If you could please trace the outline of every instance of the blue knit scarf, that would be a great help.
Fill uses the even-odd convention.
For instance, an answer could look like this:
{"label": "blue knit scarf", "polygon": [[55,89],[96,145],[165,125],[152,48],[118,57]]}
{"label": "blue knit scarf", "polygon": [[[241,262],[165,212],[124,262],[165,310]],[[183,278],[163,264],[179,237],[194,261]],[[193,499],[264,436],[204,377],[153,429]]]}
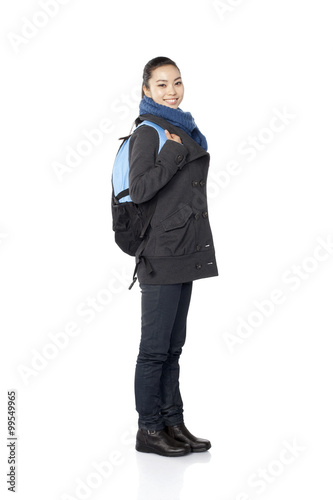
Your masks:
{"label": "blue knit scarf", "polygon": [[179,108],[176,109],[157,103],[152,99],[146,96],[144,96],[141,101],[139,107],[139,111],[140,115],[149,114],[155,115],[164,119],[183,130],[202,147],[207,151],[208,147],[206,138],[200,131],[196,124],[192,115],[190,112],[185,112]]}

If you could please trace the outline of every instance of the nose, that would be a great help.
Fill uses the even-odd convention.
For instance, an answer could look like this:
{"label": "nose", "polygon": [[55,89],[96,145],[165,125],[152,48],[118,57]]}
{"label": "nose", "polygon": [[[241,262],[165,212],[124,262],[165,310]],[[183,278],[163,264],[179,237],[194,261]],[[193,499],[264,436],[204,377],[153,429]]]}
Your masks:
{"label": "nose", "polygon": [[170,95],[176,95],[176,91],[174,86],[172,85],[168,87],[168,89],[167,94]]}

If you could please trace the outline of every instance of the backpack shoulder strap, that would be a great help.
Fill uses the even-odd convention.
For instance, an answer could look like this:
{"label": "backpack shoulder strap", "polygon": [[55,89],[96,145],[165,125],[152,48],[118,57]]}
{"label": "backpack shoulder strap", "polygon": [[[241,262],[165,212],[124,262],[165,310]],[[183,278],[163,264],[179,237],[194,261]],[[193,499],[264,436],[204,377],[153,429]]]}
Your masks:
{"label": "backpack shoulder strap", "polygon": [[166,136],[164,129],[160,126],[148,120],[145,120],[139,124],[136,128],[137,128],[143,125],[147,125],[152,127],[153,128],[158,132],[159,138],[159,148],[158,153],[161,150],[167,139]]}

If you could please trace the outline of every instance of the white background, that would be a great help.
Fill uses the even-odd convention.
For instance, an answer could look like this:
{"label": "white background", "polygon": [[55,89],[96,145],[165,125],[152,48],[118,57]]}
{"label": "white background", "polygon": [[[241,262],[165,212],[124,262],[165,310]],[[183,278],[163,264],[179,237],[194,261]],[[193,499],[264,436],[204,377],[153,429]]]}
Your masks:
{"label": "white background", "polygon": [[[104,499],[168,500],[202,498],[225,500],[324,498],[332,497],[332,300],[333,250],[325,250],[320,242],[332,240],[332,36],[330,1],[268,0],[220,1],[186,0],[177,2],[82,0],[70,0],[46,15],[46,1],[1,2],[1,172],[0,197],[1,413],[1,496],[7,495],[7,390],[17,390],[17,499],[43,500],[83,498]],[[133,381],[140,334],[140,291],[137,284],[128,292],[134,262],[114,244],[110,209],[111,171],[120,136],[127,135],[138,112],[142,69],[149,59],[162,55],[174,59],[181,69],[186,92],[181,108],[191,112],[207,139],[211,156],[209,207],[220,277],[194,282],[186,342],[181,359],[181,386],[187,427],[195,434],[212,440],[210,452],[174,459],[137,453],[133,444],[137,425]],[[55,162],[66,164],[66,155],[106,118],[112,130],[62,175],[56,174]],[[290,117],[276,122],[281,131],[267,131],[277,111]],[[260,148],[244,155],[244,145],[255,137]],[[242,337],[236,332],[241,321],[254,324]],[[238,162],[237,175],[225,176],[231,161]],[[271,303],[272,290],[279,289],[281,303]],[[56,348],[52,334],[68,344]],[[257,301],[266,304],[266,316],[259,312]],[[104,478],[95,468],[104,461]],[[64,333],[73,324],[75,336]],[[284,451],[288,442],[295,454]],[[258,479],[264,468],[267,479]]]}

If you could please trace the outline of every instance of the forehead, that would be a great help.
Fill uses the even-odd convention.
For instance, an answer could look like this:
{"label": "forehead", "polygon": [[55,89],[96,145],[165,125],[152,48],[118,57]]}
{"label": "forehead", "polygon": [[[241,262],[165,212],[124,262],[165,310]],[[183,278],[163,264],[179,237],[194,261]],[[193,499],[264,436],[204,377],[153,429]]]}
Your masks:
{"label": "forehead", "polygon": [[156,81],[160,79],[169,81],[181,77],[181,75],[179,71],[175,66],[171,65],[166,65],[156,68],[152,73],[152,79]]}

